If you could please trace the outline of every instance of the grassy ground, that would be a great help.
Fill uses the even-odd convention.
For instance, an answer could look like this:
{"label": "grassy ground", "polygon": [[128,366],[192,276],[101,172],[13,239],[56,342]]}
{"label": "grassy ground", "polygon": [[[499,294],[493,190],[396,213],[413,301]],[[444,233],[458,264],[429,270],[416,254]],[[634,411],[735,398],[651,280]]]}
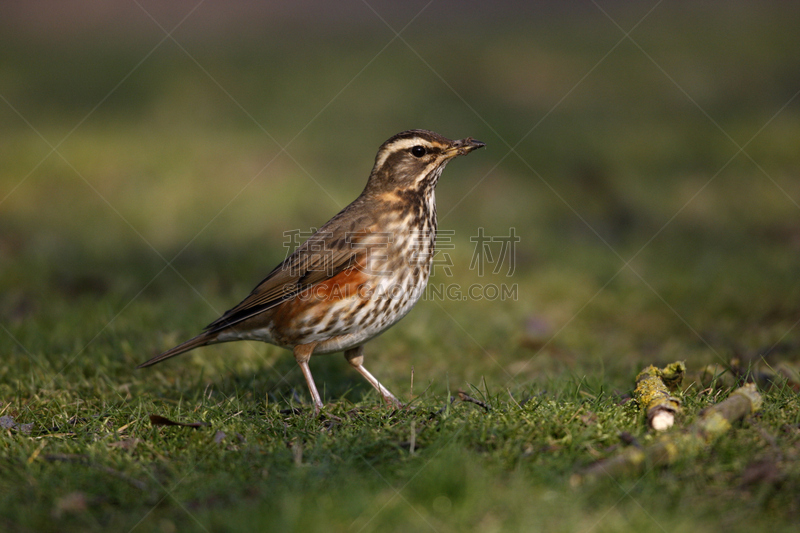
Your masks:
{"label": "grassy ground", "polygon": [[[788,386],[764,390],[764,409],[695,457],[638,475],[571,488],[571,474],[635,441],[643,445],[653,440],[629,394],[641,367],[684,359],[691,373],[683,392],[685,427],[707,406],[728,396],[730,382],[700,383],[696,373],[707,364],[797,364],[800,357],[800,150],[800,66],[797,9],[780,3],[707,7],[598,4],[576,9],[474,6],[450,20],[445,3],[399,10],[375,8],[400,38],[366,5],[348,6],[348,13],[232,15],[220,5],[202,5],[168,38],[139,6],[120,7],[111,22],[54,12],[50,21],[6,16],[0,42],[0,418],[0,528],[11,531],[433,530],[660,531],[792,531],[800,518],[800,401]],[[286,253],[284,231],[319,226],[360,192],[379,143],[411,126],[482,139],[488,147],[450,165],[437,190],[440,221],[452,244],[430,284],[452,292],[423,300],[399,325],[367,345],[367,367],[412,408],[391,414],[339,355],[311,361],[330,414],[324,421],[309,416],[305,383],[288,353],[264,344],[238,343],[199,350],[153,368],[136,372],[132,367],[194,333],[244,296]],[[471,266],[478,229],[493,237],[520,236],[512,257],[499,262],[500,242],[493,243],[483,276]],[[509,299],[461,297],[474,286],[511,288]],[[193,7],[163,13],[142,4],[169,32]],[[207,425],[197,428],[152,426],[150,414]],[[459,389],[491,406],[446,400]]]}

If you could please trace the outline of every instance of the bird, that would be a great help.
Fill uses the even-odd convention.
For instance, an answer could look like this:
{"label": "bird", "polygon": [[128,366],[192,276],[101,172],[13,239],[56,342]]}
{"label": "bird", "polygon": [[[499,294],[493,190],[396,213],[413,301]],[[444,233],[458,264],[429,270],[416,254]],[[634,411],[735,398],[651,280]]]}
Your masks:
{"label": "bird", "polygon": [[403,404],[364,367],[364,344],[394,325],[407,314],[421,297],[429,279],[434,252],[437,227],[435,188],[445,166],[454,158],[486,145],[472,138],[452,140],[431,131],[415,129],[397,133],[381,145],[364,189],[358,197],[322,226],[275,268],[237,305],[212,322],[198,335],[140,364],[137,368],[147,367],[202,346],[241,340],[258,340],[291,350],[304,376],[317,414],[324,407],[310,370],[309,361],[312,355],[344,352],[345,360],[376,389],[388,406],[398,409]]}

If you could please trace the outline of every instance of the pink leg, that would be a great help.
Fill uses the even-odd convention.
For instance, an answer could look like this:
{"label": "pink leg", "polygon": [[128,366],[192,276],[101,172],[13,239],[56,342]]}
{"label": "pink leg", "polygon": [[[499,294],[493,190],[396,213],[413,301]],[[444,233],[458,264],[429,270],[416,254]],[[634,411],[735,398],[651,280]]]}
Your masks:
{"label": "pink leg", "polygon": [[314,404],[315,414],[318,414],[323,407],[320,395],[317,389],[308,363],[315,347],[316,343],[300,345],[294,347],[293,351],[295,358],[301,369],[306,380]]}
{"label": "pink leg", "polygon": [[402,403],[387,389],[369,372],[363,367],[363,347],[360,346],[355,348],[345,351],[344,355],[348,362],[378,391],[389,406],[396,408],[402,407]]}

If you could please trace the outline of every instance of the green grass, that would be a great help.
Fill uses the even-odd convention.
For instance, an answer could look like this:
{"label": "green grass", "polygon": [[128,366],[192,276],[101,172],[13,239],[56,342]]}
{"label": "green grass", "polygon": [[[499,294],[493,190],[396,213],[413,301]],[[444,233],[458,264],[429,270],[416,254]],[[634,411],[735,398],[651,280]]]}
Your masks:
{"label": "green grass", "polygon": [[[437,10],[417,20],[398,39],[378,19],[338,24],[309,19],[230,26],[205,5],[174,34],[186,52],[164,37],[139,11],[110,38],[110,29],[51,35],[0,21],[0,414],[26,426],[0,432],[0,529],[12,531],[238,531],[265,530],[440,531],[793,531],[800,517],[800,401],[791,387],[764,390],[764,408],[695,457],[640,475],[571,488],[572,473],[623,448],[624,432],[644,446],[653,439],[629,395],[641,367],[685,359],[689,371],[680,426],[689,426],[703,407],[726,398],[728,386],[700,386],[696,374],[706,364],[797,364],[800,357],[800,151],[797,8],[776,3],[723,9],[660,5],[631,33],[635,45],[599,10],[474,11],[443,24]],[[236,343],[198,350],[148,370],[133,370],[138,363],[192,335],[238,301],[285,255],[283,231],[319,226],[360,192],[381,141],[410,126],[481,139],[488,147],[448,166],[437,192],[441,229],[452,230],[452,273],[439,269],[430,283],[460,287],[507,284],[517,296],[506,300],[436,298],[423,301],[397,326],[366,346],[366,366],[412,408],[391,414],[340,355],[316,358],[310,363],[327,405],[325,421],[310,416],[304,381],[289,353],[265,344]],[[513,271],[481,276],[469,267],[479,226],[492,236],[519,234]],[[627,31],[647,12],[612,4],[603,8]],[[152,426],[149,414],[210,425],[199,428]],[[446,401],[460,389],[492,406]],[[401,29],[414,13],[388,13],[387,22]]]}
{"label": "green grass", "polygon": [[[360,530],[419,528],[454,531],[479,525],[478,529],[615,530],[623,529],[712,530],[719,527],[788,527],[797,507],[797,397],[791,392],[768,393],[763,415],[733,431],[699,457],[632,479],[606,480],[573,491],[567,479],[595,457],[610,455],[620,447],[619,432],[628,431],[647,443],[639,414],[630,402],[620,406],[619,396],[593,390],[584,383],[569,383],[564,391],[538,391],[520,408],[505,392],[485,398],[493,409],[488,413],[473,404],[456,402],[446,409],[444,399],[425,394],[410,411],[392,414],[376,407],[374,398],[353,403],[339,399],[328,412],[342,420],[322,422],[305,414],[286,414],[245,392],[226,396],[215,390],[189,392],[179,399],[159,397],[155,384],[142,398],[128,398],[94,378],[75,386],[76,393],[41,391],[47,400],[33,399],[18,411],[37,427],[30,436],[11,433],[4,439],[4,520],[16,530],[129,529],[136,525],[146,530],[175,527],[181,530],[279,530],[327,527]],[[211,428],[152,428],[146,415],[154,412],[185,421],[206,420]],[[744,482],[742,474],[759,461],[778,471]],[[693,393],[686,398],[689,414],[710,403],[715,395]],[[79,492],[87,509],[61,508],[66,497]],[[412,430],[416,432],[414,453],[409,446]],[[770,428],[784,428],[770,437]]]}

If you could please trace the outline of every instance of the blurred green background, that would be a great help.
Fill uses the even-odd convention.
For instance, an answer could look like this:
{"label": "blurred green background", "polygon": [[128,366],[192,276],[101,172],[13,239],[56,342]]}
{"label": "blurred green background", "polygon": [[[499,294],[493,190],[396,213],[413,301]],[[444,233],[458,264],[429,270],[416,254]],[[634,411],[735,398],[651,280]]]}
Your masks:
{"label": "blurred green background", "polygon": [[[286,253],[284,231],[319,226],[361,192],[379,143],[404,128],[427,128],[454,138],[470,136],[486,141],[488,148],[450,166],[437,190],[441,228],[452,232],[452,278],[439,271],[432,284],[517,286],[517,299],[423,301],[404,323],[370,346],[374,371],[397,387],[407,383],[411,365],[436,387],[488,378],[501,387],[554,379],[566,372],[622,388],[644,362],[685,358],[692,364],[727,361],[732,353],[752,357],[778,345],[796,352],[800,306],[800,182],[797,178],[800,100],[799,7],[785,3],[695,3],[421,2],[272,3],[210,2],[115,2],[32,3],[4,5],[0,41],[0,252],[2,260],[3,380],[12,383],[34,358],[33,373],[101,362],[121,371],[193,333],[243,297]],[[518,235],[513,273],[481,276],[469,266],[480,226],[489,236]],[[275,361],[284,352],[263,345],[206,349],[184,358],[199,365],[225,354],[229,365]],[[346,372],[330,386],[345,390],[352,385]]]}
{"label": "blurred green background", "polygon": [[[199,406],[212,389],[261,420],[263,399],[283,407],[306,396],[304,381],[287,352],[261,343],[237,343],[199,350],[144,372],[132,367],[193,334],[241,299],[286,253],[284,231],[317,228],[361,192],[380,143],[405,128],[428,128],[451,138],[476,137],[488,147],[449,165],[437,189],[440,229],[451,231],[451,275],[439,269],[430,283],[457,287],[507,285],[517,296],[503,300],[436,298],[423,301],[399,325],[366,346],[367,367],[404,400],[414,371],[414,393],[436,398],[472,383],[486,393],[553,396],[563,392],[629,391],[642,366],[685,359],[691,372],[708,363],[798,360],[800,324],[800,4],[789,2],[534,2],[514,1],[181,2],[72,0],[0,4],[0,413],[56,428],[71,418],[120,408],[117,426],[144,419],[152,403]],[[359,401],[373,394],[340,356],[312,360],[317,381],[329,402]],[[518,235],[512,270],[481,275],[470,266],[480,227],[489,236]],[[509,484],[522,522],[530,482],[546,504],[544,486],[587,457],[584,448],[547,464]],[[439,457],[428,470],[444,479],[470,462],[476,485],[505,486],[505,478],[460,448]],[[564,530],[601,524],[610,531],[648,521],[569,511],[592,508],[564,496],[544,517],[565,511]],[[39,444],[18,441],[16,477],[46,480],[29,458]],[[402,489],[413,471],[391,460],[377,467]],[[200,485],[186,483],[181,500],[204,501]],[[374,483],[350,478],[364,502],[374,493]],[[44,510],[56,499],[20,482]],[[245,432],[251,442],[274,437],[252,423]],[[156,502],[150,501],[133,510],[127,530]],[[155,463],[175,443],[156,438]],[[463,500],[458,508],[466,525],[477,519]],[[151,466],[135,461],[128,466],[142,478]],[[228,493],[222,473],[211,492]],[[661,484],[649,487],[651,501],[660,501]],[[298,477],[297,498],[312,483]],[[75,441],[58,450],[85,453]],[[243,461],[238,476],[251,475],[251,463]],[[283,501],[296,512],[300,504],[285,494]],[[669,521],[674,509],[664,508],[659,517]],[[395,508],[391,517],[417,516]],[[187,476],[176,466],[173,480]]]}

